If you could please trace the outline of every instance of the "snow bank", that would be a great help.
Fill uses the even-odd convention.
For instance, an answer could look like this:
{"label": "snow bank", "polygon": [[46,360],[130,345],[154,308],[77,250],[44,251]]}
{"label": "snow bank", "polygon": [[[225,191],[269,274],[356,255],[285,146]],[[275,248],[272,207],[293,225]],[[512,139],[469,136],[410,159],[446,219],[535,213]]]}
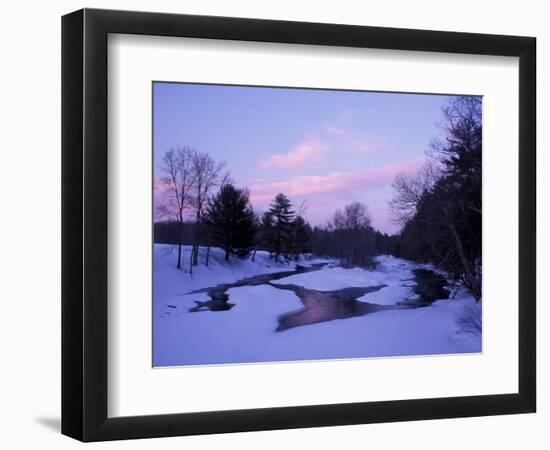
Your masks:
{"label": "snow bank", "polygon": [[[168,246],[155,245],[154,278],[154,340],[153,365],[158,366],[170,366],[302,360],[354,358],[409,355],[449,354],[481,351],[481,329],[476,329],[476,323],[481,324],[481,307],[463,290],[454,299],[437,301],[430,306],[413,309],[381,311],[359,317],[336,320],[292,328],[281,332],[276,332],[278,316],[304,308],[301,301],[292,291],[279,289],[272,285],[248,286],[228,289],[229,302],[236,305],[228,311],[189,312],[196,302],[208,300],[207,293],[189,293],[195,290],[260,274],[291,270],[295,264],[280,263],[275,265],[266,253],[258,252],[256,261],[232,259],[229,264],[223,260],[223,251],[213,248],[209,267],[199,266],[192,275],[175,269],[176,253],[168,251]],[[372,271],[327,267],[321,270],[287,277],[272,283],[291,283],[318,290],[329,291],[352,286],[386,285],[383,289],[361,297],[362,301],[381,304],[393,304],[412,294],[413,278],[412,270],[420,266],[405,260],[386,256],[378,258],[378,268]],[[190,249],[185,248],[185,262],[187,268]],[[311,264],[327,260],[311,260]],[[299,261],[303,265],[309,262]]]}
{"label": "snow bank", "polygon": [[289,276],[273,282],[273,284],[292,284],[322,291],[332,291],[350,287],[367,287],[384,285],[385,287],[378,291],[364,295],[357,300],[384,305],[395,304],[413,296],[414,294],[411,287],[415,285],[412,269],[419,267],[408,261],[391,256],[385,255],[376,258],[377,266],[372,270],[358,268],[346,269],[339,267],[327,268],[321,271]]}
{"label": "snow bank", "polygon": [[321,291],[332,291],[341,289],[352,286],[359,287],[368,287],[382,284],[382,277],[378,274],[374,272],[368,272],[360,268],[346,269],[339,267],[333,267],[324,270],[289,276],[272,282],[275,284],[293,284],[302,286],[308,289],[313,289]]}
{"label": "snow bank", "polygon": [[363,295],[356,300],[381,305],[393,305],[402,302],[407,299],[413,298],[415,295],[412,288],[407,286],[398,285],[394,286],[387,286],[375,292]]}
{"label": "snow bank", "polygon": [[236,281],[245,278],[264,273],[271,273],[294,270],[297,263],[303,266],[307,266],[321,262],[332,262],[329,260],[317,258],[306,259],[302,258],[297,262],[282,262],[276,263],[269,258],[269,252],[257,251],[253,262],[250,257],[243,259],[231,256],[229,262],[225,261],[223,249],[211,248],[208,268],[204,265],[206,254],[206,249],[201,247],[199,255],[199,265],[193,268],[193,273],[189,274],[189,262],[191,250],[191,246],[183,246],[182,253],[183,270],[176,269],[177,255],[177,247],[171,245],[155,244],[154,249],[154,299],[163,299],[172,295],[188,293],[203,288]]}

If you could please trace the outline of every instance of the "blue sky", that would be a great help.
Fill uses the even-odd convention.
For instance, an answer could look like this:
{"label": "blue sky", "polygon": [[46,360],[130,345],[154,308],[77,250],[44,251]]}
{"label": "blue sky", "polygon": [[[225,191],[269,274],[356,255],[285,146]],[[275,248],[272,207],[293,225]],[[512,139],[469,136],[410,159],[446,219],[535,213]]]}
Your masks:
{"label": "blue sky", "polygon": [[391,183],[397,173],[415,171],[426,159],[426,152],[432,139],[440,133],[436,123],[441,119],[441,107],[446,100],[445,96],[429,95],[340,91],[169,83],[154,83],[154,151],[155,177],[161,176],[159,161],[165,151],[176,146],[191,146],[208,153],[217,160],[226,160],[236,185],[249,188],[254,207],[259,210],[266,210],[273,196],[280,191],[286,193],[297,206],[305,202],[307,219],[314,225],[324,225],[337,208],[342,208],[351,201],[361,201],[369,207],[375,228],[388,233],[395,233],[398,229],[390,220],[388,204],[392,194]]}

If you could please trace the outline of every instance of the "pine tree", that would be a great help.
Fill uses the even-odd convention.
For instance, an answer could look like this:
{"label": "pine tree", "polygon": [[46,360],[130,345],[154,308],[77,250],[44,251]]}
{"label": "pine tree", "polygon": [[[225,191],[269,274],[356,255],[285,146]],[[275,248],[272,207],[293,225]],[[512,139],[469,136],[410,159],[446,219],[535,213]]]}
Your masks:
{"label": "pine tree", "polygon": [[246,256],[250,251],[254,244],[254,240],[256,229],[254,213],[250,205],[248,191],[236,189],[232,184],[225,184],[214,198],[209,202],[204,221],[210,232],[211,239],[213,244],[224,249],[225,253],[225,261],[229,260],[230,253],[234,253],[241,257]]}
{"label": "pine tree", "polygon": [[[443,109],[444,119],[442,127],[445,132],[445,138],[433,144],[434,156],[438,158],[442,168],[434,182],[429,183],[430,188],[423,191],[413,203],[414,209],[400,234],[399,243],[399,251],[402,256],[417,261],[434,263],[456,279],[462,281],[464,285],[476,299],[481,299],[482,203],[482,103],[481,97],[453,97]],[[411,190],[411,179],[400,187],[397,193],[399,197]],[[426,178],[426,173],[418,173],[417,178]]]}
{"label": "pine tree", "polygon": [[253,253],[252,259],[254,262],[255,258],[256,250],[259,248],[268,250],[270,253],[270,257],[272,257],[273,251],[272,244],[273,240],[272,236],[274,231],[272,216],[270,215],[269,211],[265,211],[261,216],[256,217],[257,230],[256,237],[256,247]]}
{"label": "pine tree", "polygon": [[292,209],[292,205],[289,199],[284,194],[279,193],[272,202],[268,211],[268,214],[272,222],[273,230],[269,237],[269,247],[275,255],[275,261],[278,262],[279,256],[284,253],[287,254],[292,246],[292,240],[293,222],[295,213]]}
{"label": "pine tree", "polygon": [[297,215],[293,222],[292,250],[295,259],[298,260],[299,255],[310,251],[310,247],[312,232],[311,226],[302,218],[304,217]]}

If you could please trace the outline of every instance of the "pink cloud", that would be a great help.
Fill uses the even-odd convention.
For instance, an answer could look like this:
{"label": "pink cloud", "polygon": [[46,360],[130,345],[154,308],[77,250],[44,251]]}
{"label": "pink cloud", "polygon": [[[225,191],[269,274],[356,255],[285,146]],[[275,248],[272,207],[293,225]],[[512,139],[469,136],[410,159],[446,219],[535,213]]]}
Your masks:
{"label": "pink cloud", "polygon": [[286,153],[270,154],[266,160],[259,161],[257,165],[261,169],[297,170],[306,167],[315,166],[328,161],[330,156],[342,152],[365,153],[370,153],[386,148],[387,144],[383,139],[365,133],[361,133],[345,127],[331,126],[327,126],[315,132],[309,134],[302,142]]}
{"label": "pink cloud", "polygon": [[386,147],[386,144],[380,139],[364,134],[359,134],[347,128],[343,128],[327,126],[319,132],[310,134],[299,144],[287,153],[280,153],[271,155],[265,160],[259,162],[258,167],[262,169],[295,170],[318,165],[329,161],[330,157],[338,154],[342,152],[365,153],[369,153],[377,151]]}
{"label": "pink cloud", "polygon": [[287,153],[281,154],[271,154],[267,160],[258,162],[258,167],[262,169],[273,169],[292,170],[302,168],[306,166],[314,165],[325,161],[328,148],[326,143],[316,136],[312,135],[307,137],[304,141],[295,147]]}
{"label": "pink cloud", "polygon": [[160,177],[155,177],[153,185],[153,197],[154,207],[153,212],[155,221],[160,220],[169,219],[159,212],[158,207],[165,203],[167,195],[168,188],[166,184],[162,183]]}
{"label": "pink cloud", "polygon": [[406,173],[416,171],[425,161],[421,159],[406,163],[389,165],[381,169],[375,169],[352,172],[337,173],[321,176],[299,176],[291,178],[287,180],[251,186],[250,190],[251,194],[251,200],[254,202],[261,202],[270,199],[279,192],[283,192],[290,197],[323,194],[361,189],[368,189],[378,187],[392,182],[396,175],[400,173]]}

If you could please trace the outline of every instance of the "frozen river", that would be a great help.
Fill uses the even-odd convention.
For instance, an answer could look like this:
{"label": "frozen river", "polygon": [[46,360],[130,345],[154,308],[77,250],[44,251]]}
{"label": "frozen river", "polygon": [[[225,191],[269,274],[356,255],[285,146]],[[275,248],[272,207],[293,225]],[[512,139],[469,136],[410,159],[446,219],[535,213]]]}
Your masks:
{"label": "frozen river", "polygon": [[178,271],[170,264],[172,256],[159,248],[155,254],[154,366],[170,366],[345,358],[481,352],[481,329],[460,327],[464,317],[481,322],[481,307],[463,290],[450,301],[445,278],[429,268],[389,256],[380,257],[374,270],[340,268],[328,261],[314,260],[296,265],[276,265],[265,255],[258,254],[256,261],[239,260],[228,265],[214,255],[213,262],[208,268],[200,266],[192,276]]}

